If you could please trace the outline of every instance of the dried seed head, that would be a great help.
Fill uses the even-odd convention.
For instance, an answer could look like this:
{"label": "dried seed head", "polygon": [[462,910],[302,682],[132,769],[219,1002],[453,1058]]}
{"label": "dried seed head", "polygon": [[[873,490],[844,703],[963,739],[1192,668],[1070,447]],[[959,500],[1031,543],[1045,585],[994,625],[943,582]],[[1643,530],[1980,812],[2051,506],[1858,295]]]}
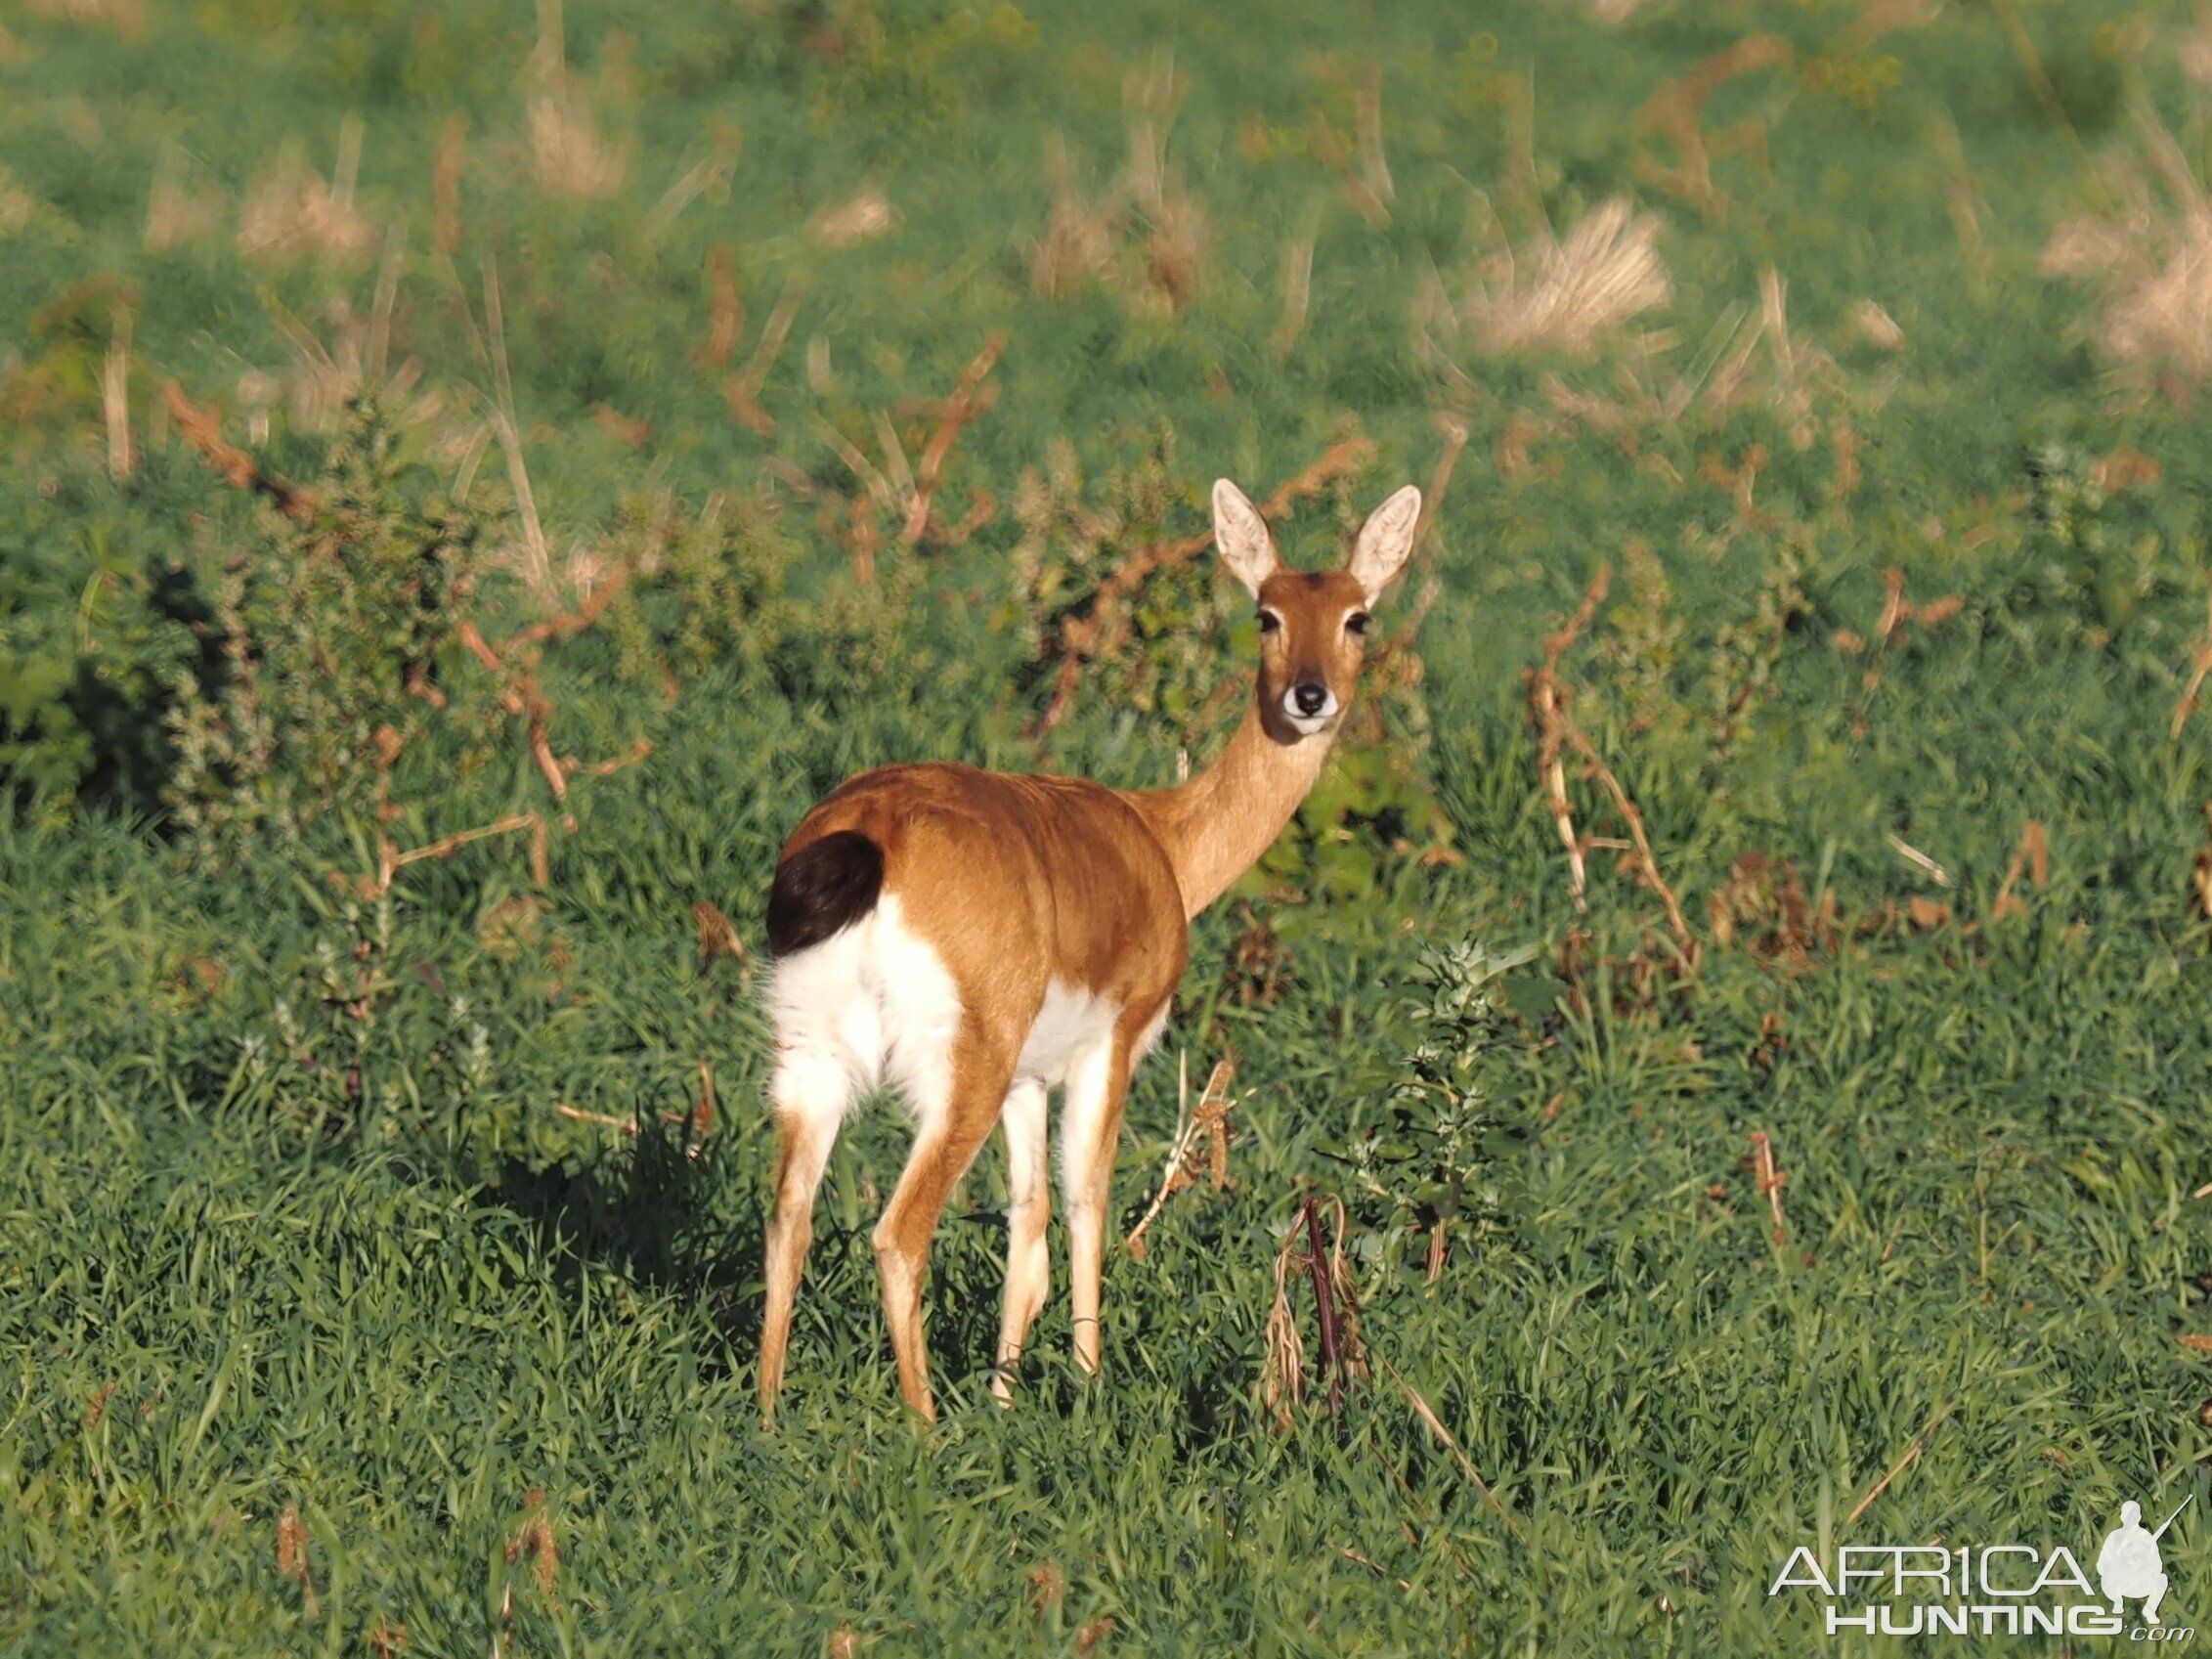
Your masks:
{"label": "dried seed head", "polygon": [[1636,214],[1626,197],[1613,197],[1588,213],[1560,241],[1545,234],[1528,260],[1517,260],[1510,250],[1490,261],[1468,305],[1469,318],[1486,348],[1498,355],[1555,349],[1585,357],[1638,314],[1666,303],[1671,294],[1670,279],[1655,248],[1661,223],[1654,214]]}

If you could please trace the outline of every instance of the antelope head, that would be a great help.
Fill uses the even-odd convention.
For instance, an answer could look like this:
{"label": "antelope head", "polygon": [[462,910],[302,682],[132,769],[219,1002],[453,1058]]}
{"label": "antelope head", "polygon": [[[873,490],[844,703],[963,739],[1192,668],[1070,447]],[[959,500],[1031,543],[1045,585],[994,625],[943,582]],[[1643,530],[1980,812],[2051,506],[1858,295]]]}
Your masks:
{"label": "antelope head", "polygon": [[1256,508],[1235,484],[1224,478],[1214,483],[1212,501],[1216,545],[1226,564],[1252,593],[1259,607],[1260,644],[1258,710],[1267,736],[1284,745],[1333,733],[1350,702],[1364,657],[1370,613],[1385,586],[1401,571],[1411,550],[1421,505],[1420,492],[1410,484],[1394,493],[1366,520],[1347,565],[1331,571],[1295,571],[1280,566],[1270,532]]}

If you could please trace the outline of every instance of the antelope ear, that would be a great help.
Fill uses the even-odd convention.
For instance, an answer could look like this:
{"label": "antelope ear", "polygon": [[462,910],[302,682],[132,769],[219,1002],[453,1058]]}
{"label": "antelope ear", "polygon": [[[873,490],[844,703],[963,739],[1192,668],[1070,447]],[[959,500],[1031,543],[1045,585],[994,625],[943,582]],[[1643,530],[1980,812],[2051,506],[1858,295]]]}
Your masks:
{"label": "antelope ear", "polygon": [[1369,517],[1360,532],[1347,571],[1363,586],[1369,606],[1377,600],[1383,588],[1401,571],[1410,553],[1422,504],[1420,491],[1410,484],[1392,495]]}
{"label": "antelope ear", "polygon": [[1276,571],[1278,562],[1273,541],[1263,518],[1242,492],[1225,477],[1216,481],[1211,492],[1215,544],[1228,568],[1256,597],[1263,583]]}

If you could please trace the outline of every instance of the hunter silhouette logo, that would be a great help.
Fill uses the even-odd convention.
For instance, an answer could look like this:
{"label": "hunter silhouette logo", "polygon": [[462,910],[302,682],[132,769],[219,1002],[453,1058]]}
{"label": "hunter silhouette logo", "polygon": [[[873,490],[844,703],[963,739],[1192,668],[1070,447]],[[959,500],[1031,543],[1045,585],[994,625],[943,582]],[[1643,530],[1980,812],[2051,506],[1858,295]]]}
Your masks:
{"label": "hunter silhouette logo", "polygon": [[2155,1627],[2161,1624],[2158,1609],[2168,1587],[2157,1541],[2193,1499],[2193,1493],[2152,1533],[2141,1527],[2141,1506],[2131,1501],[2122,1505],[2121,1525],[2106,1536],[2096,1561],[2100,1585],[2115,1616],[2124,1616],[2123,1599],[2134,1597],[2143,1598],[2142,1615],[2147,1625]]}
{"label": "hunter silhouette logo", "polygon": [[[2153,1530],[2145,1529],[2139,1503],[2123,1503],[2117,1527],[2105,1534],[2094,1559],[2095,1583],[2070,1548],[2009,1544],[1838,1545],[1827,1562],[1806,1545],[1795,1549],[1768,1588],[1769,1598],[1793,1589],[1811,1590],[1821,1598],[1825,1633],[1899,1636],[2025,1636],[2124,1637],[2127,1640],[2166,1644],[2193,1641],[2195,1628],[2170,1623],[2162,1611],[2170,1585],[2159,1543],[2194,1500],[2191,1493]],[[2138,1622],[2128,1622],[2127,1603],[2138,1603]]]}

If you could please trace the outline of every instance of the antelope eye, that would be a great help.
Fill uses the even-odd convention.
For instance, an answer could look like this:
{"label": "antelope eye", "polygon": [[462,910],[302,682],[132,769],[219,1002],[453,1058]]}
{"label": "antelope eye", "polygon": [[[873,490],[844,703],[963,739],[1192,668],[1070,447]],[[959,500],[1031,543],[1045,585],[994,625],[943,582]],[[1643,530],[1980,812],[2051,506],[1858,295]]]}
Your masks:
{"label": "antelope eye", "polygon": [[1363,635],[1366,633],[1369,621],[1369,615],[1363,611],[1356,611],[1348,614],[1344,625],[1347,631],[1356,635]]}
{"label": "antelope eye", "polygon": [[1281,617],[1272,610],[1261,610],[1258,614],[1259,629],[1262,634],[1271,634],[1279,632],[1281,626]]}

